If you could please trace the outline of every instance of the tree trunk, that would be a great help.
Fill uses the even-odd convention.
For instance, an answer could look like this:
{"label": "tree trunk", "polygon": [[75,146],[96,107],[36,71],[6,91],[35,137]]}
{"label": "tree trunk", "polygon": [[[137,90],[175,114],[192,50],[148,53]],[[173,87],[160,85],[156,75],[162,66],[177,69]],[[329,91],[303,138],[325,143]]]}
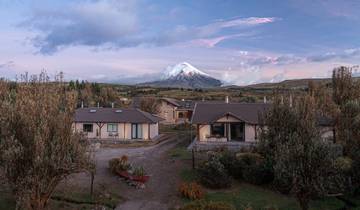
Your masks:
{"label": "tree trunk", "polygon": [[92,171],[91,174],[91,182],[90,193],[91,197],[93,197],[94,187],[94,177],[95,175]]}
{"label": "tree trunk", "polygon": [[306,197],[301,196],[297,197],[297,199],[302,210],[308,210],[309,208],[309,199]]}

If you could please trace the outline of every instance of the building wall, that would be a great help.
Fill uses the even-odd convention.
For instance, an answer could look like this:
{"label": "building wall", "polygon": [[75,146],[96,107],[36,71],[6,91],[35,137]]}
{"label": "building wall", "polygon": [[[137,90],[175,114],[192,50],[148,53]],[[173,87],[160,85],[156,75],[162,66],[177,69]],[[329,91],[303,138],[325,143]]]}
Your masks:
{"label": "building wall", "polygon": [[[118,136],[110,136],[108,131],[107,130],[107,123],[101,124],[102,125],[101,130],[99,125],[95,123],[74,123],[74,128],[76,132],[83,132],[83,124],[93,124],[93,132],[87,132],[87,137],[89,138],[110,139],[123,139],[127,140],[132,139],[132,132],[131,123],[117,123],[118,125]],[[143,138],[141,139],[148,140],[149,138],[149,133],[151,139],[155,137],[159,134],[158,128],[158,123],[154,124],[149,124],[145,123],[140,125],[142,126]],[[149,131],[149,125],[150,127],[150,134]]]}
{"label": "building wall", "polygon": [[255,125],[245,124],[245,141],[248,142],[253,142],[257,140],[255,137],[256,137],[256,127]]}
{"label": "building wall", "polygon": [[157,123],[155,124],[150,124],[150,138],[152,139],[159,135],[159,124]]}
{"label": "building wall", "polygon": [[160,123],[173,124],[175,123],[175,111],[176,107],[173,105],[163,100],[162,99],[160,106],[160,111],[159,116],[165,120]]}

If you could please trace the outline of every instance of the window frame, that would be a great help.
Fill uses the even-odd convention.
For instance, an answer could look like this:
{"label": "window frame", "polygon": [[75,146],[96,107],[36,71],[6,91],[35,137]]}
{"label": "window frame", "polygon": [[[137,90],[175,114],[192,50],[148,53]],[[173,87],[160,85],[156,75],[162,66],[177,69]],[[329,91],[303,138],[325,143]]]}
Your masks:
{"label": "window frame", "polygon": [[[84,123],[83,126],[83,132],[90,133],[92,133],[94,130],[94,125],[91,123]],[[91,126],[91,129],[90,130],[86,129],[85,130],[86,126]]]}
{"label": "window frame", "polygon": [[[117,133],[118,131],[118,124],[116,123],[107,123],[107,132],[112,133]],[[111,130],[109,129],[111,126],[112,129]]]}
{"label": "window frame", "polygon": [[[225,129],[225,123],[213,123],[212,125],[211,123],[210,130],[210,135],[213,136],[222,137],[226,137],[225,132],[226,132]],[[220,133],[214,133],[214,131],[217,130],[213,128],[215,127],[219,127],[221,126],[222,128],[222,134]]]}

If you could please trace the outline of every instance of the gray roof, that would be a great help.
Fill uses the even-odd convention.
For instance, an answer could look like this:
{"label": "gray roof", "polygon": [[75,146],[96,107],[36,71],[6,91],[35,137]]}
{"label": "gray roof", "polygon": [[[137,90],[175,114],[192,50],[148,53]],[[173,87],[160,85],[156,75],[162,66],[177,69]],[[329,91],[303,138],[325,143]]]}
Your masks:
{"label": "gray roof", "polygon": [[195,106],[192,118],[192,123],[197,124],[207,124],[215,122],[220,118],[227,115],[230,115],[240,120],[250,124],[259,124],[259,114],[264,113],[270,106],[270,104],[258,103],[224,103],[226,102],[218,103],[206,103],[198,102]]}
{"label": "gray roof", "polygon": [[[226,103],[222,102],[214,103],[202,102],[198,102],[195,106],[192,118],[192,123],[197,124],[207,124],[215,122],[222,117],[229,115],[234,117],[240,120],[250,124],[259,124],[259,120],[260,116],[266,112],[271,106],[271,104],[257,103]],[[319,126],[334,126],[334,121],[330,118],[323,116],[319,115],[317,118],[317,122]]]}
{"label": "gray roof", "polygon": [[156,123],[163,120],[162,118],[140,110],[135,108],[81,108],[76,110],[74,122],[78,122],[109,123]]}

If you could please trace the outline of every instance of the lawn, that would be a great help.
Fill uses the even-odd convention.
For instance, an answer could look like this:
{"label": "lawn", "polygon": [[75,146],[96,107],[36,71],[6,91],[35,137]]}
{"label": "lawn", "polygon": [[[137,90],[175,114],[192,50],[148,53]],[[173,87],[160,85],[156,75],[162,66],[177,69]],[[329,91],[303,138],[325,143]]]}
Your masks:
{"label": "lawn", "polygon": [[[278,210],[299,210],[299,208],[295,198],[293,197],[282,194],[265,187],[258,186],[246,183],[241,183],[235,180],[234,179],[233,185],[230,189],[218,190],[212,190],[206,189],[206,195],[204,199],[207,201],[211,201],[215,202],[219,201],[231,204],[238,210],[242,210],[246,208],[246,207],[250,207],[254,210],[261,210],[266,209],[272,207]],[[335,210],[343,208],[346,204],[344,202],[338,199],[334,198],[327,198],[325,199],[317,200],[311,202],[310,207],[311,210]],[[196,180],[196,172],[190,168],[184,168],[180,173],[181,178],[185,182],[191,182]],[[184,200],[185,204],[189,202],[189,200]]]}
{"label": "lawn", "polygon": [[[250,206],[255,210],[265,209],[272,207],[275,209],[284,210],[298,210],[300,209],[295,199],[292,197],[281,194],[268,189],[253,185],[249,184],[241,183],[237,183],[231,190],[227,191],[211,191],[206,194],[205,200],[210,201],[220,201],[224,202],[229,203],[235,206],[237,210],[240,210]],[[327,199],[319,200],[311,202],[310,209],[315,210],[332,210],[339,209],[345,206],[345,203],[335,198],[329,198]]]}
{"label": "lawn", "polygon": [[[104,206],[106,210],[114,209],[122,200],[121,196],[115,193],[110,193],[106,196],[98,194],[92,198],[88,192],[79,191],[75,190],[67,190],[66,192],[56,191],[49,203],[48,209],[55,210],[91,210],[95,208],[93,207],[100,206]],[[15,209],[15,202],[12,196],[9,192],[4,191],[0,191],[0,210],[6,210]]]}

